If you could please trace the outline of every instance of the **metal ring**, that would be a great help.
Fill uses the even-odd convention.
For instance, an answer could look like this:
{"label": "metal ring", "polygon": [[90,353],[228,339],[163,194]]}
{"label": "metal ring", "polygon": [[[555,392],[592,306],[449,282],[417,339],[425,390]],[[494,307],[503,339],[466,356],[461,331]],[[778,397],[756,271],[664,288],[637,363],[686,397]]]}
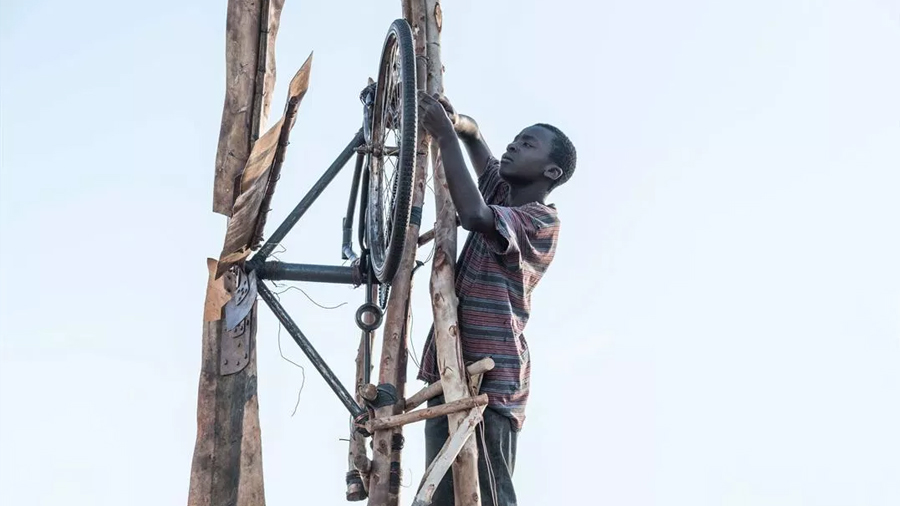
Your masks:
{"label": "metal ring", "polygon": [[[380,307],[376,304],[368,302],[359,307],[356,313],[356,322],[359,328],[365,331],[373,331],[379,328],[382,322],[383,317],[383,313]],[[370,313],[374,316],[375,320],[372,324],[368,324],[362,319],[366,313]]]}

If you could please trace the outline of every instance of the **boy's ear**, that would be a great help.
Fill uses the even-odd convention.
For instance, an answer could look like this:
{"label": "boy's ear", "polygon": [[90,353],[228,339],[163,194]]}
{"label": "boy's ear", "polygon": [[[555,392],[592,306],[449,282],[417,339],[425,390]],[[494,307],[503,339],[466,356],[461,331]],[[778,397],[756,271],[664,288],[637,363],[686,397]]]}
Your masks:
{"label": "boy's ear", "polygon": [[558,180],[563,174],[563,170],[556,165],[549,165],[545,170],[543,174],[551,180],[554,181]]}

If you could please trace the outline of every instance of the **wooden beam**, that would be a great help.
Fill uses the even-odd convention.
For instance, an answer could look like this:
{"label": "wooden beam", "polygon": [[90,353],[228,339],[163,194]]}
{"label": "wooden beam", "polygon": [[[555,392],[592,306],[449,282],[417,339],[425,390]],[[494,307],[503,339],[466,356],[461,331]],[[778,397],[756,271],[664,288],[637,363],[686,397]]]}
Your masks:
{"label": "wooden beam", "polygon": [[357,390],[358,394],[363,400],[370,401],[375,401],[377,397],[378,391],[376,386],[372,384],[365,384],[360,386]]}
{"label": "wooden beam", "polygon": [[[204,313],[201,364],[197,404],[197,433],[191,468],[188,506],[265,506],[257,380],[256,349],[257,307],[254,301],[251,311],[235,329],[225,330],[222,307],[236,292],[228,276],[217,279],[218,261],[207,259],[209,277]],[[275,76],[274,48],[284,0],[228,0],[226,22],[226,89],[215,163],[215,178],[213,192],[213,211],[232,217],[238,186],[253,145],[267,120]],[[242,365],[236,372],[221,370],[220,358],[227,339],[247,350]]]}
{"label": "wooden beam", "polygon": [[[217,301],[224,301],[223,293],[230,297],[235,288],[229,276],[215,279],[216,261],[208,258],[209,277],[203,331],[197,414],[197,433],[191,469],[188,506],[264,506],[264,497],[257,383],[255,337],[257,321],[257,310],[255,302],[249,315],[233,331],[226,331],[221,314],[221,306],[216,310]],[[223,339],[235,339],[243,335],[248,338],[247,364],[235,374],[222,374],[220,367],[221,343]]]}
{"label": "wooden beam", "polygon": [[295,123],[300,103],[308,90],[312,59],[311,53],[291,81],[283,115],[265,134],[254,142],[250,155],[235,187],[236,197],[232,214],[227,226],[223,248],[220,255],[217,275],[221,275],[231,266],[244,261],[261,241],[271,199],[280,176],[281,168],[285,158],[291,130]]}
{"label": "wooden beam", "polygon": [[[410,297],[420,224],[412,221],[407,228],[404,252],[398,271],[393,280],[385,317],[383,346],[379,369],[379,383],[394,385],[397,395],[397,402],[393,405],[375,409],[375,418],[381,418],[403,412],[408,354],[407,346],[410,312]],[[403,445],[402,426],[374,432],[372,443],[373,450],[371,471],[369,477],[369,506],[398,506],[401,487],[401,452]],[[424,201],[427,158],[427,148],[422,150],[424,135],[421,126],[418,131],[418,142],[412,198],[412,209],[420,209]],[[405,18],[412,28],[417,56],[425,56],[424,38],[419,34],[424,32],[424,20],[420,19],[421,9],[419,0],[403,0],[402,9]],[[424,63],[417,57],[417,81],[419,89],[424,89]]]}
{"label": "wooden beam", "polygon": [[478,407],[471,410],[463,420],[461,424],[452,434],[426,470],[412,506],[426,506],[431,504],[434,492],[464,445],[469,441],[471,436],[482,419],[484,407]]}
{"label": "wooden beam", "polygon": [[429,419],[447,415],[471,409],[478,406],[486,406],[488,402],[487,393],[476,397],[469,397],[431,407],[382,418],[377,418],[367,423],[367,427],[370,432],[377,430],[382,430],[405,425]]}
{"label": "wooden beam", "polygon": [[[439,395],[444,391],[441,382],[436,382],[427,386],[406,400],[405,410],[409,411],[417,407],[423,403]],[[471,378],[480,377],[480,375],[492,369],[495,365],[494,361],[489,357],[485,358],[467,366],[466,370]],[[473,395],[477,393],[477,391],[473,391]]]}
{"label": "wooden beam", "polygon": [[[349,438],[348,459],[348,471],[345,479],[347,487],[345,496],[348,501],[362,501],[368,497],[369,474],[371,470],[371,461],[368,456],[366,446],[367,438],[352,427]],[[356,359],[356,402],[364,406],[365,396],[361,391],[367,383],[367,379],[371,370],[371,364],[367,367],[365,357],[367,349],[371,353],[375,332],[362,331]],[[367,313],[364,317],[365,323],[369,324],[374,323],[371,315]],[[377,287],[373,286],[371,296],[377,297]]]}
{"label": "wooden beam", "polygon": [[[431,290],[434,319],[434,332],[438,364],[445,401],[452,402],[470,396],[464,372],[460,339],[458,334],[457,297],[455,292],[456,224],[456,210],[451,198],[437,145],[432,143],[431,150],[437,217],[435,227],[435,251],[432,263]],[[453,465],[453,477],[455,501],[456,506],[481,506],[477,459],[477,449],[474,440],[468,438]],[[442,19],[441,4],[439,0],[425,0],[427,44],[427,90],[430,94],[443,93],[443,67],[441,57],[441,41]],[[461,412],[448,415],[450,433],[455,432],[465,418]]]}
{"label": "wooden beam", "polygon": [[215,173],[213,197],[213,211],[230,217],[237,195],[235,188],[248,158],[253,144],[260,135],[268,117],[276,71],[275,67],[274,46],[280,24],[280,17],[285,0],[228,0],[226,23],[226,88],[215,165]]}
{"label": "wooden beam", "polygon": [[420,246],[424,245],[433,240],[435,236],[435,229],[430,229],[419,237],[417,242],[419,247]]}

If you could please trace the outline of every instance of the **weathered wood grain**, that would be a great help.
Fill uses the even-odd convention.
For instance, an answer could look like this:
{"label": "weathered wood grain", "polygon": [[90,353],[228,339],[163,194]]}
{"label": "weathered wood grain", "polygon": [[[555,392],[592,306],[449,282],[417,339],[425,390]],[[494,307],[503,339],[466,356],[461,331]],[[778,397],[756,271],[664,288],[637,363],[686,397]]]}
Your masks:
{"label": "weathered wood grain", "polygon": [[[425,402],[443,393],[443,387],[441,382],[436,382],[427,386],[406,400],[406,404],[405,409],[408,411],[413,409]],[[495,365],[494,361],[491,357],[487,357],[467,366],[466,370],[470,378],[480,377],[484,373],[492,369]],[[477,395],[477,390],[473,390],[473,395]]]}
{"label": "weathered wood grain", "polygon": [[475,431],[479,423],[481,423],[484,406],[480,406],[469,411],[458,428],[448,438],[444,445],[424,473],[419,489],[412,506],[426,506],[431,504],[434,492],[460,451]]}
{"label": "weathered wood grain", "polygon": [[[456,210],[451,198],[437,143],[432,143],[431,149],[437,218],[435,226],[435,252],[432,264],[431,290],[434,319],[434,332],[438,367],[446,403],[470,397],[462,359],[460,337],[458,333],[457,298],[455,290],[455,261],[457,249]],[[455,502],[456,506],[481,506],[477,460],[477,448],[472,438],[466,441],[452,467]],[[428,72],[427,90],[430,94],[443,93],[443,67],[441,57],[441,39],[442,21],[441,4],[439,0],[425,0]],[[465,413],[457,412],[448,415],[450,434],[454,433],[463,421]]]}
{"label": "weathered wood grain", "polygon": [[[402,413],[405,405],[404,398],[408,357],[407,345],[410,313],[410,295],[412,288],[412,271],[414,266],[420,223],[410,223],[406,233],[404,253],[397,273],[394,278],[387,308],[384,326],[384,341],[379,369],[379,382],[397,386],[397,401],[394,405],[381,408],[375,411],[376,418]],[[400,498],[401,458],[403,435],[402,426],[376,432],[373,436],[373,450],[371,471],[369,477],[369,506],[397,506]],[[427,164],[427,149],[423,149],[424,131],[419,127],[412,199],[412,208],[421,208],[424,202]],[[417,12],[422,12],[421,0],[402,0],[402,11],[413,32],[417,57],[425,55],[423,20]],[[421,58],[417,58],[417,83],[419,89],[424,89],[424,63]]]}
{"label": "weathered wood grain", "polygon": [[376,419],[368,422],[367,426],[370,431],[382,430],[405,425],[437,417],[446,416],[450,414],[469,410],[475,407],[482,406],[486,406],[488,402],[487,393],[476,397],[468,397],[455,401],[444,403],[434,406],[390,416]]}
{"label": "weathered wood grain", "polygon": [[241,177],[232,217],[227,226],[223,249],[220,255],[217,276],[221,276],[231,266],[244,260],[260,243],[272,196],[278,180],[285,157],[291,130],[295,124],[299,106],[308,90],[312,59],[312,53],[292,79],[283,115],[254,145]]}
{"label": "weathered wood grain", "polygon": [[276,75],[274,47],[279,27],[284,0],[229,0],[227,6],[226,29],[226,89],[216,158],[213,197],[213,211],[231,217],[236,197],[235,187],[249,156],[253,142],[259,137],[261,130],[267,119]]}
{"label": "weathered wood grain", "polygon": [[[219,359],[220,344],[225,334],[224,320],[204,321],[199,386],[198,390],[197,433],[191,471],[188,506],[261,506],[265,505],[261,451],[261,437],[258,416],[258,408],[255,338],[257,310],[256,304],[245,320],[250,335],[247,366],[236,374],[221,375]],[[207,300],[215,297],[220,282],[215,279],[215,260],[208,260],[209,278]]]}

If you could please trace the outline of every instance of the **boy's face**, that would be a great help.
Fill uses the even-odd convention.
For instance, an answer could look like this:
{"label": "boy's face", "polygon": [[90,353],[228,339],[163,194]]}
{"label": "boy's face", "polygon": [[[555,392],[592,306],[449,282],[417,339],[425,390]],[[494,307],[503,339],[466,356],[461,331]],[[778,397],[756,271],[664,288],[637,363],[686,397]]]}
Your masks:
{"label": "boy's face", "polygon": [[558,177],[561,172],[549,159],[550,152],[554,138],[554,133],[540,126],[530,126],[521,131],[509,145],[500,160],[499,172],[503,179],[514,185],[522,185],[545,179],[550,181]]}

